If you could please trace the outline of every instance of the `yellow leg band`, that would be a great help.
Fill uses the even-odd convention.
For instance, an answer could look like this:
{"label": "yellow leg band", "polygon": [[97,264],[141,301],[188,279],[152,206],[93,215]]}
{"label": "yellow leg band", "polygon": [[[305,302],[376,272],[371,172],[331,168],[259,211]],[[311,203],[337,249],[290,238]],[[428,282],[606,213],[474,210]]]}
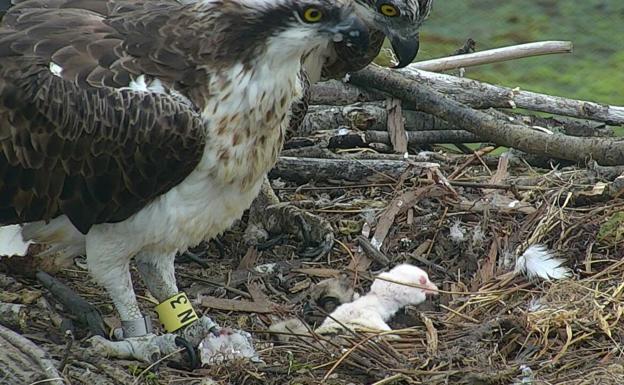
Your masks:
{"label": "yellow leg band", "polygon": [[184,292],[181,292],[154,307],[166,332],[174,332],[196,321],[198,317],[193,308],[188,298]]}

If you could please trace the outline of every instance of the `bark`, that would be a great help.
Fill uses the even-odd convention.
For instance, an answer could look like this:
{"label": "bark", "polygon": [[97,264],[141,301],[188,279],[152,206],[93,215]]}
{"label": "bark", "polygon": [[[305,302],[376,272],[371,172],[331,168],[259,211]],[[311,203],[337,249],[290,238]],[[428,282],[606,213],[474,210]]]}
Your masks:
{"label": "bark", "polygon": [[25,385],[39,382],[52,385],[63,385],[65,382],[55,368],[55,363],[49,358],[47,353],[28,339],[1,325],[0,326],[0,346],[2,346],[0,353],[0,380],[7,381],[2,383],[17,385]]}
{"label": "bark", "polygon": [[[352,82],[357,85],[375,88],[393,95],[423,111],[442,118],[451,124],[471,132],[497,144],[518,149],[530,153],[581,162],[595,160],[602,165],[615,165],[624,164],[624,142],[606,139],[594,138],[580,138],[556,134],[552,135],[529,129],[517,124],[510,124],[483,112],[474,110],[465,105],[439,94],[428,86],[414,82],[412,77],[406,77],[403,72],[387,70],[374,66],[369,67],[351,76]],[[480,95],[481,100],[487,100],[488,96]],[[596,110],[592,116],[596,116],[599,112]]]}
{"label": "bark", "polygon": [[[456,101],[477,109],[498,108],[520,108],[533,111],[537,111],[576,118],[602,122],[611,125],[624,125],[624,107],[612,106],[519,90],[494,85],[470,79],[412,69],[413,70],[395,70],[399,73],[419,84],[426,85]],[[385,100],[386,96],[382,92],[368,91],[363,88],[337,81],[331,81],[316,84],[312,86],[312,97],[310,103],[316,105],[344,105],[367,101],[378,101]],[[421,110],[417,104],[410,109]]]}
{"label": "bark", "polygon": [[[387,126],[388,116],[384,101],[359,103],[343,106],[319,105],[310,106],[308,113],[298,131],[297,135],[306,135],[320,131],[338,128],[342,126],[349,128],[361,130],[370,130],[385,131]],[[613,136],[613,130],[603,123],[587,120],[580,120],[562,117],[543,117],[516,113],[506,110],[502,112],[494,109],[484,111],[497,117],[510,120],[514,119],[515,123],[530,126],[538,126],[573,136],[590,137],[606,137]],[[403,109],[402,113],[406,131],[457,130],[454,126],[448,124],[445,120],[425,112]],[[311,140],[307,138],[301,138],[302,144],[291,144],[291,148],[310,145]]]}
{"label": "bark", "polygon": [[324,159],[314,158],[294,158],[282,156],[270,173],[270,178],[280,178],[301,183],[306,183],[312,180],[316,181],[343,180],[362,183],[383,181],[387,182],[395,180],[411,168],[412,177],[418,175],[426,168],[437,168],[438,164],[427,162],[414,162],[383,160]]}
{"label": "bark", "polygon": [[480,65],[507,61],[535,56],[572,52],[572,43],[568,41],[542,41],[482,51],[417,62],[406,67],[428,71],[439,72]]}
{"label": "bark", "polygon": [[311,86],[310,104],[323,105],[343,105],[372,100],[384,100],[385,96],[381,93],[371,90],[366,90],[338,80],[329,80],[329,81],[317,83]]}
{"label": "bark", "polygon": [[[307,114],[298,132],[298,135],[304,135],[323,130],[333,129],[343,126],[350,128],[361,130],[377,130],[381,131],[387,129],[388,115],[384,102],[369,102],[367,103],[359,103],[343,106],[319,105],[310,106]],[[452,129],[444,120],[423,112],[403,109],[402,114],[405,121],[405,129],[409,131],[440,130],[447,130]]]}
{"label": "bark", "polygon": [[[604,105],[592,102],[577,100],[496,86],[470,79],[412,69],[397,70],[395,75],[414,81],[419,85],[426,85],[433,88],[438,92],[445,94],[459,102],[481,109],[493,107],[498,108],[520,108],[578,118],[604,122],[610,125],[624,125],[624,107]],[[374,66],[370,66],[361,72],[378,71]],[[357,77],[363,76],[360,73]],[[353,83],[358,85],[358,81]]]}
{"label": "bark", "polygon": [[[482,142],[483,139],[469,132],[461,130],[446,130],[444,131],[421,131],[415,132],[413,131],[407,132],[407,141],[409,146],[416,146],[430,144],[455,143],[475,143]],[[344,148],[367,147],[373,143],[382,143],[388,145],[392,145],[389,133],[385,131],[376,131],[354,132],[352,131],[347,133],[343,133],[330,137],[329,141],[328,148]]]}

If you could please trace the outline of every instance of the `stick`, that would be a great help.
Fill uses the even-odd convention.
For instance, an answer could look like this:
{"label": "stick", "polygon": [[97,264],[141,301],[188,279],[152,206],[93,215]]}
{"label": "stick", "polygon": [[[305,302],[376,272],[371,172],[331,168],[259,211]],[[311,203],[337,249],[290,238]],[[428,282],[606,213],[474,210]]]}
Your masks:
{"label": "stick", "polygon": [[106,337],[106,333],[103,320],[98,310],[92,305],[77,294],[70,288],[59,281],[50,275],[42,271],[38,271],[36,276],[43,286],[47,288],[54,296],[59,301],[63,304],[64,308],[74,316],[82,323],[87,326],[92,334]]}
{"label": "stick", "polygon": [[[427,113],[438,116],[459,127],[494,142],[499,145],[516,148],[526,152],[544,156],[552,156],[557,158],[583,162],[593,159],[602,165],[613,165],[624,164],[624,142],[617,142],[613,140],[597,138],[580,138],[556,134],[552,135],[529,129],[519,125],[509,124],[479,111],[474,110],[465,105],[443,96],[429,87],[420,83],[409,81],[409,77],[405,76],[406,71],[394,71],[380,68],[376,66],[370,66],[365,69],[351,75],[351,81],[357,85],[376,88],[397,97]],[[620,107],[622,115],[622,120],[624,123],[624,108]],[[593,116],[599,115],[599,111],[594,111]],[[605,112],[609,114],[609,108],[605,107]]]}
{"label": "stick", "polygon": [[412,64],[407,67],[409,69],[417,69],[435,72],[439,72],[461,68],[501,62],[530,57],[544,55],[566,53],[571,53],[573,49],[572,43],[568,41],[543,41],[505,47],[472,53],[441,58],[417,62]]}
{"label": "stick", "polygon": [[[482,138],[470,132],[462,130],[436,130],[432,131],[410,131],[406,133],[408,144],[415,146],[429,144],[456,143],[477,143],[485,141]],[[381,143],[391,145],[391,139],[389,133],[385,131],[366,131],[364,132],[351,132],[331,137],[329,141],[328,148],[345,148],[366,147],[372,143]]]}
{"label": "stick", "polygon": [[[54,363],[49,357],[48,353],[28,339],[1,325],[0,326],[0,338],[2,349],[0,352],[0,380],[5,380],[10,381],[2,383],[21,384],[28,384],[37,381],[45,381],[43,383],[51,385],[62,385],[66,383],[55,368]],[[42,380],[42,375],[46,380]]]}
{"label": "stick", "polygon": [[[624,125],[624,107],[604,105],[587,101],[577,100],[508,88],[470,79],[413,69],[394,70],[419,84],[426,85],[456,101],[477,109],[498,108],[519,108],[575,118],[584,119],[606,123],[610,125]],[[380,101],[386,98],[382,93],[372,91],[366,92],[355,86],[338,81],[329,81],[312,85],[312,97],[310,103],[314,105],[343,105],[366,101]],[[403,107],[423,111],[417,104]],[[320,87],[323,91],[319,92]]]}
{"label": "stick", "polygon": [[[566,116],[603,122],[612,125],[624,125],[624,107],[604,105],[592,102],[578,100],[497,86],[475,80],[419,70],[414,68],[393,71],[396,75],[414,81],[420,85],[427,85],[457,101],[478,109],[493,108],[520,108]],[[420,111],[424,111],[416,102],[413,106]],[[375,66],[370,66],[362,72],[370,70],[376,70]],[[358,84],[367,88],[368,84]]]}
{"label": "stick", "polygon": [[398,179],[409,167],[413,168],[413,174],[418,175],[425,169],[438,167],[437,163],[423,162],[414,162],[383,160],[367,160],[333,159],[280,157],[277,163],[270,173],[270,178],[281,178],[301,183],[305,183],[310,181],[345,180],[355,182],[392,181]]}

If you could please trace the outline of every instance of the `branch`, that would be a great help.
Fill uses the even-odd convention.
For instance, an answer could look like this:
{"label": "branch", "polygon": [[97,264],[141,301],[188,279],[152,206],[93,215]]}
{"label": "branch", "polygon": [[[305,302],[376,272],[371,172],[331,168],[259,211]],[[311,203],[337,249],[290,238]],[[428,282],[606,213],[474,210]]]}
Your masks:
{"label": "branch", "polygon": [[[406,78],[421,84],[426,85],[456,101],[477,109],[500,108],[520,108],[533,111],[537,111],[606,123],[610,125],[624,125],[624,107],[604,105],[586,101],[577,100],[502,87],[475,80],[413,69],[394,70]],[[312,95],[310,103],[316,105],[344,105],[367,101],[380,101],[386,98],[383,93],[371,91],[365,91],[355,85],[333,80],[312,85]],[[412,109],[421,110],[416,104]]]}
{"label": "branch", "polygon": [[[410,81],[410,77],[406,76],[407,71],[395,71],[383,69],[376,66],[371,66],[352,75],[351,80],[356,85],[375,88],[388,93],[414,106],[418,106],[419,110],[441,117],[449,123],[500,145],[517,148],[525,152],[575,161],[585,161],[592,159],[603,165],[613,165],[624,164],[624,142],[618,142],[613,140],[596,138],[583,138],[573,137],[557,134],[550,135],[514,124],[509,124],[480,111],[476,111],[463,104],[441,95],[424,84]],[[624,122],[624,107],[622,117]],[[481,95],[484,100],[489,99]]]}
{"label": "branch", "polygon": [[[336,129],[342,126],[363,131],[386,131],[388,124],[388,112],[383,102],[366,102],[343,106],[312,105],[309,109],[301,125],[297,130],[297,135],[301,136],[332,129]],[[586,120],[579,120],[561,117],[555,118],[546,118],[509,112],[502,113],[496,110],[487,110],[486,112],[500,118],[501,116],[508,120],[514,119],[519,123],[530,126],[540,126],[551,130],[555,129],[568,135],[577,136],[613,136],[613,130],[602,123]],[[439,117],[420,111],[401,109],[406,131],[459,130]],[[300,147],[308,144],[303,143]],[[313,142],[310,138],[306,140]]]}
{"label": "branch", "polygon": [[592,102],[577,100],[502,87],[470,79],[412,69],[395,70],[402,78],[414,81],[420,85],[427,85],[457,101],[478,109],[493,108],[520,108],[566,116],[603,122],[612,125],[624,125],[624,107],[604,105]]}
{"label": "branch", "polygon": [[542,41],[494,49],[473,53],[417,62],[408,66],[407,69],[416,69],[435,72],[439,72],[461,68],[506,61],[535,56],[564,53],[571,53],[573,48],[572,43],[568,41]]}
{"label": "branch", "polygon": [[437,163],[423,162],[412,162],[388,160],[366,160],[344,159],[298,158],[281,156],[270,174],[270,178],[281,178],[302,183],[306,183],[310,181],[345,180],[355,182],[393,181],[397,179],[409,169],[413,168],[413,174],[418,175],[425,169],[438,167]]}

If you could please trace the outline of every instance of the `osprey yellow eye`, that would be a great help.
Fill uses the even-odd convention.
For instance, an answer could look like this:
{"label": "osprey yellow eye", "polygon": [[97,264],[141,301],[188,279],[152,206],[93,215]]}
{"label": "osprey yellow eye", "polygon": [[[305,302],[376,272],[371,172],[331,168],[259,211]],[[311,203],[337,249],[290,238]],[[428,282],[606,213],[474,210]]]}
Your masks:
{"label": "osprey yellow eye", "polygon": [[315,23],[320,21],[323,17],[323,15],[322,11],[317,8],[309,8],[304,11],[303,16],[304,21],[311,23]]}
{"label": "osprey yellow eye", "polygon": [[385,3],[387,4],[381,4],[379,8],[379,11],[384,15],[389,17],[393,17],[398,16],[399,12],[397,8],[393,5],[389,4]]}

